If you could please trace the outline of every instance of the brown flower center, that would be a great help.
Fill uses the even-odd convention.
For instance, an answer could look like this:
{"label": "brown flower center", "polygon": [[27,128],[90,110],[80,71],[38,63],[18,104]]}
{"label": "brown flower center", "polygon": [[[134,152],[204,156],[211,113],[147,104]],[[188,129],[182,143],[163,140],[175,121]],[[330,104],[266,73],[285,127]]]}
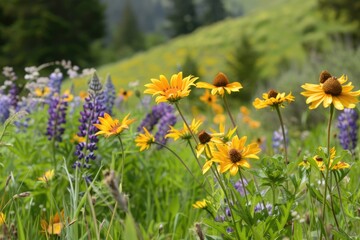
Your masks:
{"label": "brown flower center", "polygon": [[331,78],[333,76],[327,71],[325,70],[321,72],[319,78],[320,83],[324,83],[327,79]]}
{"label": "brown flower center", "polygon": [[230,159],[233,163],[237,163],[237,162],[241,161],[242,157],[241,153],[237,150],[236,149],[232,149],[229,151],[229,155]]}
{"label": "brown flower center", "polygon": [[229,85],[229,81],[227,77],[224,73],[220,72],[215,76],[213,83],[214,86],[219,87],[225,87],[228,83]]}
{"label": "brown flower center", "polygon": [[323,85],[323,89],[326,94],[330,94],[334,96],[336,96],[340,95],[342,91],[342,87],[340,83],[336,78],[337,77],[331,77],[326,80]]}
{"label": "brown flower center", "polygon": [[203,130],[204,131],[201,131],[198,135],[199,140],[201,144],[205,144],[209,142],[211,138],[211,136]]}
{"label": "brown flower center", "polygon": [[315,158],[317,162],[322,162],[324,160],[320,157],[317,157]]}
{"label": "brown flower center", "polygon": [[208,97],[208,102],[212,102],[212,98],[210,97]]}
{"label": "brown flower center", "polygon": [[279,92],[274,91],[276,90],[271,89],[268,93],[268,97],[271,98],[276,98],[278,93]]}

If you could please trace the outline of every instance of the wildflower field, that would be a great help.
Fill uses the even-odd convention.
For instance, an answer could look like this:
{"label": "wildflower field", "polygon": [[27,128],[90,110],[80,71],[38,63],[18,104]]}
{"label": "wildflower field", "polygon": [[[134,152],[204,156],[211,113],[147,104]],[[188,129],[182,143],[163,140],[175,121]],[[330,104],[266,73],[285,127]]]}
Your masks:
{"label": "wildflower field", "polygon": [[[111,75],[99,76],[94,69],[80,69],[65,60],[26,69],[26,76],[19,76],[8,66],[2,72],[6,80],[0,91],[0,239],[357,239],[360,233],[359,204],[359,157],[358,134],[359,122],[358,105],[360,92],[358,80],[352,80],[346,75],[334,76],[330,69],[321,71],[311,79],[302,79],[300,84],[291,91],[269,88],[246,105],[239,100],[244,89],[242,83],[228,78],[226,73],[219,72],[209,81],[179,72],[167,76],[159,74],[145,80],[145,84],[134,82],[115,88]],[[317,112],[321,119],[318,124],[308,125],[293,120],[287,115],[292,107],[306,117]],[[75,93],[73,88],[64,88],[63,83],[75,82],[79,77],[88,79],[88,86]],[[27,80],[21,95],[16,83],[20,77]]]}

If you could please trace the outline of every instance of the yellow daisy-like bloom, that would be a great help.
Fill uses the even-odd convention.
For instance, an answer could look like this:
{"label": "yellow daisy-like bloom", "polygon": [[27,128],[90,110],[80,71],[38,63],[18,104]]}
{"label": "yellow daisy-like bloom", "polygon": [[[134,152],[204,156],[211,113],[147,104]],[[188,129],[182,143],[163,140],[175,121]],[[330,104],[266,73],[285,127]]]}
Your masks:
{"label": "yellow daisy-like bloom", "polygon": [[217,96],[216,95],[212,95],[208,89],[207,89],[203,95],[201,97],[200,95],[200,100],[206,104],[212,107],[214,105],[212,104],[216,104],[217,100]]}
{"label": "yellow daisy-like bloom", "polygon": [[241,84],[237,82],[230,83],[227,77],[224,73],[220,72],[214,77],[213,84],[210,84],[206,82],[200,82],[196,84],[196,87],[199,88],[211,89],[211,94],[214,95],[219,95],[224,96],[225,91],[229,94],[231,94],[231,92],[239,92],[239,90],[243,88]]}
{"label": "yellow daisy-like bloom", "polygon": [[44,183],[49,183],[47,182],[51,181],[54,176],[54,169],[46,171],[44,175],[43,176],[38,178],[38,180]]}
{"label": "yellow daisy-like bloom", "polygon": [[51,91],[49,87],[45,87],[43,88],[36,88],[35,91],[35,95],[39,97],[44,97],[50,94]]}
{"label": "yellow daisy-like bloom", "polygon": [[257,97],[253,103],[253,105],[256,109],[260,109],[265,108],[269,106],[272,107],[277,106],[284,107],[284,103],[286,102],[289,103],[295,100],[295,97],[290,93],[287,95],[284,94],[286,93],[279,93],[274,90],[271,90],[267,93],[263,93],[262,98],[264,99],[262,100],[258,98]]}
{"label": "yellow daisy-like bloom", "polygon": [[222,123],[220,123],[219,126],[219,131],[213,130],[215,129],[210,129],[212,133],[211,136],[222,140],[219,142],[227,143],[231,139],[233,135],[236,131],[237,127],[236,127],[232,129],[228,129],[226,132],[225,125]]}
{"label": "yellow daisy-like bloom", "polygon": [[72,101],[74,97],[71,93],[70,90],[65,90],[63,93],[63,100],[67,102],[71,102]]}
{"label": "yellow daisy-like bloom", "polygon": [[133,91],[127,90],[126,90],[122,88],[122,89],[119,90],[118,96],[122,97],[123,100],[126,101],[133,95]]}
{"label": "yellow daisy-like bloom", "polygon": [[51,217],[49,223],[45,220],[41,220],[41,222],[40,224],[43,231],[44,232],[47,234],[54,235],[59,235],[60,237],[61,232],[64,227],[64,226],[63,222],[65,221],[64,216],[64,211],[61,211],[60,216],[59,213],[56,213],[55,216]]}
{"label": "yellow daisy-like bloom", "polygon": [[155,142],[155,138],[144,126],[143,129],[145,133],[143,135],[142,133],[137,136],[135,140],[136,144],[136,146],[140,147],[140,151],[142,151],[148,149],[151,145],[151,144]]}
{"label": "yellow daisy-like bloom", "polygon": [[151,79],[152,83],[144,85],[147,89],[143,93],[152,94],[153,96],[158,95],[156,98],[156,103],[167,102],[174,103],[185,97],[189,95],[191,90],[190,89],[191,86],[195,85],[194,81],[195,82],[198,78],[191,75],[187,77],[183,78],[181,71],[177,74],[173,74],[171,78],[170,83],[164,75],[160,75],[160,79]]}
{"label": "yellow daisy-like bloom", "polygon": [[334,77],[329,73],[327,71],[323,71],[320,75],[320,84],[311,84],[307,83],[301,86],[307,91],[300,93],[307,98],[305,103],[310,104],[309,109],[314,109],[318,107],[322,102],[324,108],[328,108],[332,103],[336,109],[341,110],[345,108],[354,108],[359,101],[357,97],[360,95],[360,90],[352,92],[354,87],[350,81],[347,85],[343,85],[348,81],[348,77],[345,75],[343,75],[339,78]]}
{"label": "yellow daisy-like bloom", "polygon": [[253,120],[249,115],[250,115],[250,112],[248,108],[244,106],[241,106],[240,108],[240,112],[241,112],[243,116],[242,117],[242,121],[250,126],[250,128],[254,128],[252,129],[259,128],[261,124],[259,121],[257,121]]}
{"label": "yellow daisy-like bloom", "polygon": [[4,213],[2,212],[0,212],[0,226],[1,226],[5,223],[6,217]]}
{"label": "yellow daisy-like bloom", "polygon": [[224,124],[226,121],[226,115],[222,114],[216,114],[213,119],[213,122],[216,124]]}
{"label": "yellow daisy-like bloom", "polygon": [[252,143],[246,146],[245,147],[245,143],[248,137],[245,136],[239,139],[236,135],[229,144],[216,144],[217,150],[213,152],[213,161],[220,163],[220,172],[223,173],[229,170],[231,175],[235,175],[238,171],[239,167],[243,167],[250,168],[250,165],[247,160],[250,159],[260,159],[257,155],[261,150],[257,143]]}
{"label": "yellow daisy-like bloom", "polygon": [[207,201],[208,200],[204,199],[200,201],[197,201],[193,204],[192,205],[194,208],[199,209],[203,209],[207,207]]}
{"label": "yellow daisy-like bloom", "polygon": [[[180,138],[184,140],[188,140],[191,139],[192,135],[189,131],[185,123],[183,125],[183,129],[178,130],[171,126],[170,125],[170,130],[168,130],[168,134],[164,137],[167,138],[173,138],[174,140],[175,141],[179,139]],[[199,127],[203,122],[200,120],[193,119],[190,125],[189,126],[193,134],[197,134],[198,133],[198,129]]]}
{"label": "yellow daisy-like bloom", "polygon": [[121,122],[117,119],[113,119],[109,114],[105,113],[103,117],[99,117],[100,124],[92,124],[100,130],[94,135],[99,135],[104,134],[105,138],[112,136],[121,134],[124,130],[129,128],[129,125],[135,121],[135,119],[128,119],[128,118],[130,114],[126,115],[122,121]]}
{"label": "yellow daisy-like bloom", "polygon": [[89,95],[88,92],[84,91],[80,91],[79,94],[79,98],[80,96],[81,100],[85,100],[85,97],[86,99]]}
{"label": "yellow daisy-like bloom", "polygon": [[85,137],[81,137],[76,134],[75,133],[70,141],[71,142],[80,143],[81,142],[85,142],[86,140],[86,138]]}
{"label": "yellow daisy-like bloom", "polygon": [[[336,156],[336,151],[334,147],[330,149],[330,161],[329,165],[331,170],[342,170],[340,169],[350,168],[350,166],[348,163],[342,162],[338,162],[335,164],[333,164],[334,160]],[[326,167],[326,166],[322,158],[317,155],[315,155],[312,159],[314,160],[316,164],[320,171],[324,171]],[[311,165],[310,165],[309,161],[305,160],[301,162],[300,161],[299,166],[305,167],[306,169],[310,168]]]}
{"label": "yellow daisy-like bloom", "polygon": [[200,142],[196,147],[196,151],[198,159],[205,150],[205,154],[208,159],[210,159],[212,156],[213,143],[222,143],[220,139],[213,137],[209,134],[203,130],[198,135],[198,137]]}

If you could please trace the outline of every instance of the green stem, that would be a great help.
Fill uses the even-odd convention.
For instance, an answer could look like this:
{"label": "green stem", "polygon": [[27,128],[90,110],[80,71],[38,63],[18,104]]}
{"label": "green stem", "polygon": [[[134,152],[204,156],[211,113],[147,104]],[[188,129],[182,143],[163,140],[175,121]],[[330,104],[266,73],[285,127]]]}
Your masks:
{"label": "green stem", "polygon": [[274,184],[271,185],[272,193],[272,199],[273,209],[275,209],[276,201],[275,194],[276,196],[276,189]]}
{"label": "green stem", "polygon": [[[241,172],[241,168],[239,168],[239,174],[243,189],[244,189],[244,193],[247,205],[248,206],[249,206],[249,202],[248,200],[246,187],[244,183],[244,179],[243,181],[244,178]],[[264,206],[265,208],[265,205]]]}
{"label": "green stem", "polygon": [[283,140],[285,155],[285,162],[286,166],[288,164],[288,160],[287,145],[285,130],[283,121],[281,113],[279,107],[279,105],[275,105],[275,108],[277,112],[279,118],[280,124],[282,130]]}
{"label": "green stem", "polygon": [[322,221],[325,227],[325,211],[326,203],[327,189],[328,187],[331,188],[328,185],[329,174],[330,172],[329,166],[330,160],[330,139],[331,129],[331,125],[334,109],[334,107],[332,103],[330,106],[330,113],[328,125],[327,130],[327,152],[328,156],[325,167],[326,172],[325,181],[325,187],[323,199],[322,217]]}
{"label": "green stem", "polygon": [[192,136],[196,144],[197,145],[198,145],[198,141],[191,129],[182,113],[179,107],[177,102],[174,103],[180,115],[188,130]]}
{"label": "green stem", "polygon": [[201,172],[202,172],[202,167],[200,162],[194,150],[190,140],[188,139],[187,141],[191,149],[192,153],[195,158],[197,162]]}
{"label": "green stem", "polygon": [[344,217],[345,223],[348,230],[348,225],[346,215],[344,210],[343,205],[341,194],[341,193],[338,180],[336,174],[334,173],[335,178],[335,182],[339,198],[340,203],[340,207],[343,215]]}
{"label": "green stem", "polygon": [[124,171],[125,155],[125,153],[122,140],[119,134],[118,137],[118,138],[120,142],[120,144],[122,155],[121,173],[121,178],[119,190],[121,194],[122,191],[123,181]]}
{"label": "green stem", "polygon": [[236,133],[238,135],[239,135],[238,133],[237,126],[233,117],[230,110],[226,96],[226,94],[224,94],[223,98],[225,109],[226,107],[226,111],[227,111],[229,116],[234,128],[236,128]]}

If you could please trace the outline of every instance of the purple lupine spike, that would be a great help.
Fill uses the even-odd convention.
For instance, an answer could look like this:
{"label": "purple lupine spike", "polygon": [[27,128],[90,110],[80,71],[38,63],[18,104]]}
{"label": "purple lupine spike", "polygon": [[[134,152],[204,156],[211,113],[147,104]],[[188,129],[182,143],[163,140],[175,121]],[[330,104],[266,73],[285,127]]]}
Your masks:
{"label": "purple lupine spike", "polygon": [[241,196],[245,196],[246,187],[248,183],[246,179],[243,179],[244,185],[245,185],[244,187],[240,178],[234,185],[234,188],[239,192]]}
{"label": "purple lupine spike", "polygon": [[92,124],[99,123],[98,117],[103,117],[105,108],[104,103],[104,98],[102,90],[102,86],[95,72],[89,83],[89,97],[86,98],[83,107],[83,111],[80,112],[81,117],[79,119],[80,123],[78,135],[80,137],[85,137],[87,142],[80,142],[76,147],[75,155],[77,156],[78,160],[74,163],[73,167],[78,167],[89,168],[90,166],[89,161],[97,159],[94,152],[97,148],[96,144],[98,141],[98,137],[94,134],[99,130]]}
{"label": "purple lupine spike", "polygon": [[141,123],[137,130],[139,131],[137,132],[143,132],[143,127],[145,127],[148,131],[152,131],[152,130],[154,127],[159,121],[161,117],[170,112],[174,112],[174,109],[172,105],[165,103],[161,103],[157,105],[156,105],[153,107],[151,112],[146,115],[146,116]]}
{"label": "purple lupine spike", "polygon": [[116,96],[115,98],[116,93],[115,91],[115,87],[113,83],[110,75],[108,75],[106,81],[104,88],[104,98],[105,108],[106,106],[105,112],[109,114],[110,115],[112,115],[112,109],[114,105]]}
{"label": "purple lupine spike", "polygon": [[[169,112],[164,115],[163,115],[159,121],[158,128],[158,130],[155,136],[156,141],[164,145],[165,145],[167,141],[167,137],[166,139],[165,136],[170,129],[170,126],[174,126],[176,123],[177,119],[174,113],[173,112]],[[158,145],[158,149],[160,149],[163,147],[160,145]]]}
{"label": "purple lupine spike", "polygon": [[55,96],[53,95],[58,94],[60,93],[62,78],[63,80],[63,75],[59,69],[55,69],[55,71],[54,72],[50,74],[49,79],[49,87],[51,91],[50,97],[51,96]]}
{"label": "purple lupine spike", "polygon": [[6,67],[8,66],[4,67],[2,73],[5,77],[6,79],[4,83],[4,85],[5,89],[7,85],[8,89],[8,95],[10,99],[12,109],[16,109],[18,101],[19,101],[19,95],[18,97],[19,90],[15,82],[17,79],[16,73],[14,71],[12,67]]}
{"label": "purple lupine spike", "polygon": [[[274,131],[272,139],[272,143],[273,149],[275,153],[279,153],[284,150],[284,145],[283,136],[281,128],[280,128],[276,131]],[[285,127],[285,133],[286,141],[287,145],[289,141],[288,135],[288,132],[286,128]]]}
{"label": "purple lupine spike", "polygon": [[359,116],[359,115],[355,109],[344,109],[344,110],[338,117],[338,122],[337,126],[339,130],[339,137],[340,143],[341,145],[344,149],[349,150],[353,153],[357,145],[357,137],[359,126],[358,122]]}
{"label": "purple lupine spike", "polygon": [[3,123],[9,118],[10,114],[11,99],[7,95],[3,95],[0,91],[0,123]]}
{"label": "purple lupine spike", "polygon": [[66,112],[68,104],[64,99],[67,96],[58,97],[60,96],[53,96],[50,100],[48,112],[49,114],[48,125],[46,135],[47,135],[49,140],[54,139],[55,139],[55,141],[61,142],[62,140],[62,136],[65,130],[64,125],[66,122]]}

